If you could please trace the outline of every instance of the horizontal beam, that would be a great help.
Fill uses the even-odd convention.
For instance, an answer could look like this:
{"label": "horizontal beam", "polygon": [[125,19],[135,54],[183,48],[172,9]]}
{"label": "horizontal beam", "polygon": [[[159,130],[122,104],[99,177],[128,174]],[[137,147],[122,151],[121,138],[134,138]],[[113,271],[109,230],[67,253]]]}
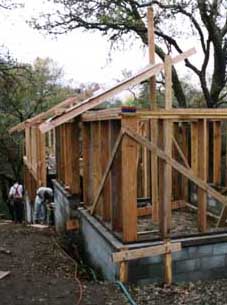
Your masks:
{"label": "horizontal beam", "polygon": [[[188,108],[186,109],[176,108],[171,110],[159,109],[153,112],[152,110],[142,111],[140,110],[136,112],[139,119],[171,119],[175,121],[195,121],[199,119],[209,119],[212,121],[218,121],[222,120],[227,119],[227,109],[210,109],[204,108],[194,109]],[[121,108],[112,108],[108,109],[93,111],[88,111],[82,115],[82,121],[87,122],[93,121],[112,120],[121,119],[122,111],[121,113]]]}
{"label": "horizontal beam", "polygon": [[167,243],[160,245],[143,248],[131,250],[126,250],[118,252],[116,252],[112,254],[112,259],[114,263],[119,262],[133,260],[141,258],[155,256],[170,253],[179,251],[182,249],[181,245],[182,244],[178,242],[174,243],[167,242]]}
{"label": "horizontal beam", "polygon": [[221,109],[195,108],[182,109],[180,108],[176,108],[170,110],[160,109],[156,111],[139,111],[138,114],[141,120],[142,119],[164,119],[183,120],[193,120],[200,119],[223,120],[227,119],[227,109]]}
{"label": "horizontal beam", "polygon": [[[163,63],[153,65],[149,65],[138,73],[127,79],[102,92],[95,95],[67,110],[65,112],[62,116],[56,117],[51,120],[45,122],[40,125],[40,129],[42,133],[48,132],[50,130],[66,122],[71,119],[72,119],[97,106],[121,92],[127,89],[132,86],[139,84],[144,81],[157,74],[165,67]],[[172,59],[172,63],[175,64],[184,60],[190,56],[196,53],[195,49],[193,48],[173,58]]]}
{"label": "horizontal beam", "polygon": [[106,120],[112,120],[121,119],[121,108],[113,108],[109,109],[105,109],[101,110],[94,111],[96,110],[88,111],[81,116],[83,122],[99,121]]}

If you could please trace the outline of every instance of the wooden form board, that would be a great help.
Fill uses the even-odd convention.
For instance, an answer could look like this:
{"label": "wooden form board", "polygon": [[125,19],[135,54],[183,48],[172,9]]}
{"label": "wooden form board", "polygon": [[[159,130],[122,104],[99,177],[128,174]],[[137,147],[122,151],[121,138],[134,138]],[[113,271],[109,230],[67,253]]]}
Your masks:
{"label": "wooden form board", "polygon": [[[67,110],[62,115],[47,121],[41,124],[39,128],[44,133],[72,119],[88,110],[93,108],[99,105],[108,99],[121,92],[127,89],[131,86],[138,84],[147,79],[155,75],[161,71],[164,67],[163,63],[159,63],[161,64],[149,65],[144,69],[133,76],[119,83],[111,88],[88,99],[74,106]],[[193,48],[173,58],[172,59],[172,64],[178,63],[192,55],[197,51]]]}
{"label": "wooden form board", "polygon": [[113,253],[112,256],[113,262],[117,262],[128,261],[137,259],[147,257],[155,256],[174,252],[181,251],[181,243],[167,243],[160,245],[154,246],[132,250],[126,250],[118,252]]}

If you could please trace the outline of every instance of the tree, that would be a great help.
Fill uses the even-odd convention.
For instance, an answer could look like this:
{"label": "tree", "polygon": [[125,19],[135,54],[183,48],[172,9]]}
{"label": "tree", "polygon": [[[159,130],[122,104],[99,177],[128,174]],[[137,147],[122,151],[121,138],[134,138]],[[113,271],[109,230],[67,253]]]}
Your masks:
{"label": "tree", "polygon": [[0,165],[0,191],[5,197],[7,194],[7,189],[14,179],[22,178],[23,150],[23,134],[16,134],[10,137],[7,129],[47,109],[51,106],[63,100],[69,96],[75,95],[75,90],[62,84],[62,69],[58,67],[54,61],[48,58],[45,59],[37,58],[33,65],[23,64],[18,64],[7,55],[2,62],[0,72]]}
{"label": "tree", "polygon": [[[33,20],[33,24],[36,29],[44,29],[50,33],[59,34],[65,33],[79,28],[89,30],[97,30],[106,35],[111,41],[115,41],[121,38],[132,33],[141,39],[143,43],[147,44],[146,12],[146,7],[153,5],[155,12],[155,16],[156,34],[160,41],[156,46],[156,52],[160,58],[164,59],[165,54],[173,50],[181,53],[183,48],[181,44],[181,38],[186,36],[194,35],[198,37],[203,55],[201,67],[194,66],[190,60],[185,60],[186,66],[198,77],[207,107],[217,107],[224,102],[226,95],[223,91],[227,80],[226,74],[227,68],[227,5],[226,0],[164,0],[160,1],[136,0],[104,0],[100,1],[96,0],[87,1],[81,0],[51,0],[56,6],[56,13],[44,14],[38,20]],[[174,92],[180,106],[186,108],[186,98],[176,70],[173,68],[173,83]],[[207,70],[213,56],[211,83],[208,82],[208,74]],[[179,30],[176,29],[180,26]]]}

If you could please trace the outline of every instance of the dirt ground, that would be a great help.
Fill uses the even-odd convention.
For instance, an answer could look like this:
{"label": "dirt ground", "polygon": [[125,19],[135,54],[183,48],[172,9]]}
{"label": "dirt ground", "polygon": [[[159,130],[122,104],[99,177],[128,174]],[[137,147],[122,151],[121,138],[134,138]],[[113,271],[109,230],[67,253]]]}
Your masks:
{"label": "dirt ground", "polygon": [[[0,280],[0,305],[77,305],[122,305],[129,304],[123,294],[114,284],[105,282],[88,280],[88,274],[80,268],[78,275],[80,282],[76,281],[74,277],[75,273],[75,265],[71,259],[63,252],[56,242],[57,239],[55,233],[49,229],[42,230],[24,226],[25,225],[5,224],[0,220],[0,271],[10,271],[10,275]],[[199,282],[174,285],[171,287],[161,287],[157,285],[146,285],[142,287],[134,286],[128,287],[137,305],[184,305],[227,305],[227,279]],[[82,296],[80,299],[80,284],[82,287]]]}
{"label": "dirt ground", "polygon": [[[78,303],[80,296],[79,282],[75,281],[74,277],[75,273],[75,265],[62,251],[55,242],[55,233],[48,229],[43,230],[26,227],[22,225],[8,224],[6,225],[0,222],[0,271],[10,271],[10,275],[0,280],[0,305],[73,305]],[[81,302],[78,304],[85,305],[95,304],[100,305],[122,305],[127,303],[123,295],[115,285],[110,283],[89,281],[81,274],[80,282],[83,290]]]}

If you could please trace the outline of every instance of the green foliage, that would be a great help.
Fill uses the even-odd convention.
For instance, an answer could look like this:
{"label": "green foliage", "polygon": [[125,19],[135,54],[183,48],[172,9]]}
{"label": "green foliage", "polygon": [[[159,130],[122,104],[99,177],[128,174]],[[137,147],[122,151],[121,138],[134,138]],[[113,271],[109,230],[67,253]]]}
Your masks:
{"label": "green foliage", "polygon": [[5,56],[0,57],[0,142],[0,187],[6,188],[14,179],[22,179],[22,165],[24,145],[23,134],[16,134],[11,136],[7,133],[9,128],[37,114],[46,110],[50,107],[70,96],[75,95],[74,89],[62,84],[62,71],[52,59],[47,58],[45,59],[37,58],[33,65],[23,64],[19,64],[12,60],[9,55],[5,54]]}

